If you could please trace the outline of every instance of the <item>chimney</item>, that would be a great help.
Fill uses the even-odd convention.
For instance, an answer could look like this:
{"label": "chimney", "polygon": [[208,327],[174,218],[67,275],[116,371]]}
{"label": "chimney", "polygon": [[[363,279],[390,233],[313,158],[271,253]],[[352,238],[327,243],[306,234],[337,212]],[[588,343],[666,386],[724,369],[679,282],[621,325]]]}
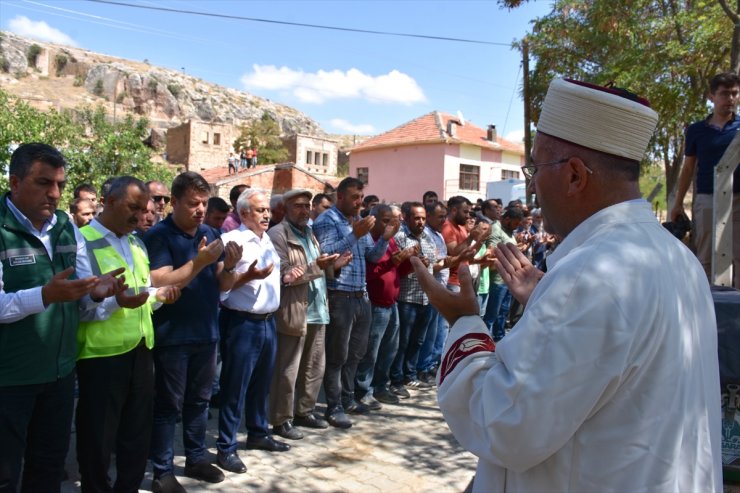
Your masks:
{"label": "chimney", "polygon": [[447,133],[448,133],[450,137],[455,138],[456,136],[456,128],[457,122],[451,119],[448,121],[447,128]]}
{"label": "chimney", "polygon": [[496,126],[492,124],[490,124],[489,126],[488,124],[487,135],[487,140],[493,142],[497,142],[497,137]]}

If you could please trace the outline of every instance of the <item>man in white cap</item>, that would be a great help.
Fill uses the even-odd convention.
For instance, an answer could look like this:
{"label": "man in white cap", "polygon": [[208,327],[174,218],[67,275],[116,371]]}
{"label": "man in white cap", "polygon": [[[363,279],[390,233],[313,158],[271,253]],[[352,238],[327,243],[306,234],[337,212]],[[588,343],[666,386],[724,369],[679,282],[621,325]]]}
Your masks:
{"label": "man in white cap", "polygon": [[439,373],[439,405],[457,440],[480,458],[472,491],[483,492],[510,491],[533,492],[558,491],[673,492],[722,490],[720,450],[720,397],[715,316],[706,276],[691,252],[660,226],[638,190],[639,165],[659,116],[625,91],[555,79],[550,86],[539,122],[531,164],[523,168],[542,207],[546,229],[564,240],[547,259],[547,273],[538,270],[512,245],[498,245],[496,266],[515,297],[526,307],[522,318],[496,347],[480,317],[468,269],[460,268],[461,294],[452,294],[440,287],[418,261],[414,266],[433,303],[452,325]]}

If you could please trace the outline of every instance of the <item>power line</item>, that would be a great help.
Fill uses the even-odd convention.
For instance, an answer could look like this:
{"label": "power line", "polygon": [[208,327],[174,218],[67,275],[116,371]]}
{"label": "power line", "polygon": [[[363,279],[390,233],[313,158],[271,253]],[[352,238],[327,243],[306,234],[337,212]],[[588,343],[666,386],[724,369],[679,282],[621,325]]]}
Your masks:
{"label": "power line", "polygon": [[202,16],[235,20],[239,20],[310,28],[360,33],[389,36],[403,37],[467,43],[511,47],[511,43],[505,43],[457,38],[417,34],[370,30],[302,23],[247,17],[199,11],[187,10],[162,7],[148,6],[108,0],[85,0],[89,2],[151,10]]}

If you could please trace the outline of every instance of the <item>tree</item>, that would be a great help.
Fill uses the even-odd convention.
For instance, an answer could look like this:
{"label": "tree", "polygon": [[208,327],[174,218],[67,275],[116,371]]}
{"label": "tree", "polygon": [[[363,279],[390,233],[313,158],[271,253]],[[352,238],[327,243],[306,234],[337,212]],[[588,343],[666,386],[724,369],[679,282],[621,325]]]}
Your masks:
{"label": "tree", "polygon": [[740,0],[737,0],[737,5],[734,11],[732,9],[729,5],[727,0],[718,0],[720,5],[733,24],[734,25],[731,49],[731,69],[740,75]]}
{"label": "tree", "polygon": [[280,135],[280,128],[278,122],[265,111],[261,118],[241,127],[239,136],[234,143],[234,150],[238,153],[242,149],[257,147],[259,158],[259,162],[263,164],[279,163],[286,162],[289,157],[289,151],[285,147]]}
{"label": "tree", "polygon": [[151,160],[153,150],[142,143],[148,134],[148,122],[144,119],[135,119],[129,115],[113,124],[108,118],[103,108],[86,107],[73,111],[55,111],[41,112],[0,89],[0,192],[8,189],[6,175],[12,151],[23,142],[44,142],[61,150],[69,164],[66,173],[69,186],[65,189],[62,199],[63,204],[69,200],[73,189],[77,184],[88,182],[99,188],[109,176],[132,175],[145,181],[153,179],[170,182],[175,173],[165,166],[155,164]]}
{"label": "tree", "polygon": [[685,126],[706,114],[706,95],[709,78],[729,66],[730,47],[726,43],[726,33],[731,26],[716,0],[701,0],[681,3],[676,0],[558,0],[549,15],[535,21],[532,34],[527,36],[530,51],[537,64],[530,74],[533,121],[537,121],[542,102],[550,81],[557,77],[570,77],[600,84],[614,83],[648,98],[661,117],[649,151],[651,161],[659,160],[665,167],[666,193],[673,194],[683,158]]}

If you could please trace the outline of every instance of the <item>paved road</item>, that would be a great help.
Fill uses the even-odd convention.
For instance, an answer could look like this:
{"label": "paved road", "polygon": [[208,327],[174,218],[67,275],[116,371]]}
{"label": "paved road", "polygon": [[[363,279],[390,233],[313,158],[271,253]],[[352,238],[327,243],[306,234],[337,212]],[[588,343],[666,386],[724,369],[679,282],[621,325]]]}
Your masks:
{"label": "paved road", "polygon": [[[181,477],[185,459],[182,455],[181,431],[177,430],[180,441],[176,444],[176,471],[182,484],[191,492],[205,491],[238,492],[302,493],[321,492],[331,493],[350,492],[364,493],[401,491],[405,492],[462,492],[472,477],[476,462],[475,457],[461,448],[452,436],[437,407],[436,391],[412,391],[412,398],[401,401],[401,405],[385,405],[383,409],[365,416],[353,417],[354,426],[347,431],[338,429],[316,430],[304,429],[305,439],[290,442],[293,448],[285,453],[240,450],[239,455],[248,467],[248,473],[240,475],[227,472],[223,483],[213,485]],[[68,459],[68,473],[71,479],[63,484],[62,493],[80,492],[73,452]],[[215,412],[208,429],[208,444],[211,457],[215,461],[215,445],[217,425],[217,416]],[[148,471],[142,487],[144,492],[151,489],[151,472]],[[240,441],[244,442],[246,435],[240,435]]]}

